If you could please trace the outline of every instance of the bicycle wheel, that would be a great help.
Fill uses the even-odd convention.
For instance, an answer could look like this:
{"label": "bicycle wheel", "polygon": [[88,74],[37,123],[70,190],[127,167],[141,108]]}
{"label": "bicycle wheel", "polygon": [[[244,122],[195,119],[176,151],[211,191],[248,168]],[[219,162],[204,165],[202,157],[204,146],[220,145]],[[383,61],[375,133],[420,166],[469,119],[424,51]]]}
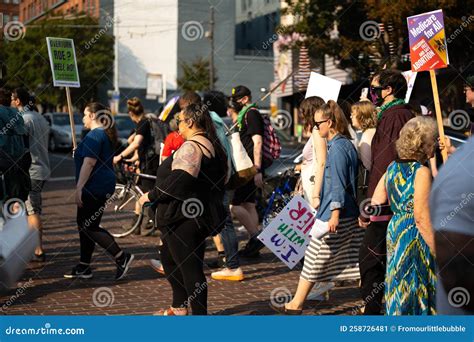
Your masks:
{"label": "bicycle wheel", "polygon": [[127,236],[137,229],[141,221],[142,213],[137,216],[135,212],[135,208],[140,196],[130,185],[116,184],[114,194],[107,200],[107,204],[102,217],[101,224],[102,227],[111,233],[111,235],[118,238]]}

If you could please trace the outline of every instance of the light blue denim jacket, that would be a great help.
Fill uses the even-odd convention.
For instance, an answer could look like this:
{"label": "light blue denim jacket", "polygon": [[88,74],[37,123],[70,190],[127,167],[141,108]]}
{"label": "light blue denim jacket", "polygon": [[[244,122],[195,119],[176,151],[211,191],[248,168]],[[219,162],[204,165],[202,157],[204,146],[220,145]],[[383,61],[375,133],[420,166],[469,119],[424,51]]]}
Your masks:
{"label": "light blue denim jacket", "polygon": [[339,219],[343,218],[358,217],[359,211],[355,198],[356,192],[358,169],[358,157],[357,152],[351,141],[347,138],[341,135],[337,135],[332,140],[328,141],[327,146],[328,151],[325,168],[321,193],[321,201],[317,216],[321,221],[329,221],[332,210],[341,209]]}

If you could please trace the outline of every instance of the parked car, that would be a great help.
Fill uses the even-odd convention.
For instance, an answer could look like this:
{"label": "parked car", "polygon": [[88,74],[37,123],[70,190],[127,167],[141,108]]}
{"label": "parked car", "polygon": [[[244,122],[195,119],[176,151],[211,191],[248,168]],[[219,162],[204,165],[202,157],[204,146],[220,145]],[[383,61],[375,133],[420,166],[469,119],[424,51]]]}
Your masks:
{"label": "parked car", "polygon": [[[72,149],[72,137],[69,117],[69,113],[62,113],[56,112],[54,113],[45,113],[44,116],[47,120],[51,127],[48,147],[50,151],[55,151],[58,149]],[[81,133],[83,129],[82,117],[78,114],[74,114],[74,119],[76,135],[76,141],[80,143],[81,137]]]}
{"label": "parked car", "polygon": [[122,146],[124,146],[124,147],[128,145],[127,140],[133,130],[135,129],[136,125],[130,118],[128,114],[117,114],[114,118],[116,127],[118,132],[118,138]]}

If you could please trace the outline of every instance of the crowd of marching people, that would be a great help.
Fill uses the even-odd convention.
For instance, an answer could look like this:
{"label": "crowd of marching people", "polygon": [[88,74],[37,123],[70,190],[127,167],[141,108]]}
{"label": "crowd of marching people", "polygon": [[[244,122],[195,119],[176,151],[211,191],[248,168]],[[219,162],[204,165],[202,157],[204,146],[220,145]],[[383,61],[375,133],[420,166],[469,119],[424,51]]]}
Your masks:
{"label": "crowd of marching people", "polygon": [[[353,104],[326,101],[316,96],[306,98],[298,105],[307,141],[302,151],[304,161],[297,167],[301,180],[300,193],[317,212],[317,219],[328,224],[329,233],[321,238],[312,238],[306,251],[299,281],[291,301],[274,309],[282,314],[301,315],[305,301],[316,298],[330,300],[328,291],[341,282],[352,282],[360,287],[362,303],[359,313],[369,315],[431,315],[439,313],[474,313],[473,300],[462,307],[449,306],[448,294],[456,287],[474,290],[472,232],[472,204],[468,200],[455,215],[450,215],[464,199],[474,193],[472,180],[474,140],[470,139],[457,152],[448,139],[440,140],[436,120],[405,102],[407,83],[402,74],[394,70],[383,70],[372,75],[369,96]],[[75,150],[76,181],[75,198],[80,247],[78,264],[64,277],[88,279],[92,277],[91,261],[96,244],[107,251],[117,264],[116,281],[126,276],[134,260],[134,255],[120,247],[114,237],[99,224],[108,199],[114,194],[116,182],[114,165],[134,165],[136,172],[156,176],[156,180],[140,178],[139,182],[144,194],[136,204],[136,221],[143,206],[144,216],[135,233],[146,236],[157,235],[157,258],[150,261],[153,268],[165,276],[172,289],[172,305],[159,311],[156,315],[206,315],[208,290],[204,267],[206,239],[212,236],[218,253],[218,270],[211,274],[212,279],[220,281],[241,281],[246,277],[239,259],[258,257],[264,245],[257,237],[264,228],[259,221],[256,199],[264,184],[265,169],[272,161],[270,137],[272,129],[253,101],[251,92],[246,86],[236,86],[227,98],[212,91],[201,96],[193,92],[186,92],[179,97],[179,109],[168,123],[149,119],[138,97],[127,100],[128,114],[136,126],[125,147],[118,150],[116,127],[103,122],[104,105],[94,102],[86,105],[83,114],[84,127],[89,130]],[[2,192],[26,202],[29,225],[41,232],[41,193],[50,172],[48,157],[48,123],[38,112],[28,92],[20,88],[11,93],[0,88],[0,118],[3,129],[0,139]],[[232,128],[236,130],[253,167],[240,175],[238,185],[229,186],[236,174],[232,158],[233,148],[227,136]],[[248,243],[239,251],[234,221],[239,221],[248,233]],[[465,84],[466,101],[474,107],[474,81],[471,76]],[[189,215],[187,205],[196,201],[203,207],[198,216]],[[35,252],[35,261],[44,261],[46,257],[41,241]],[[223,116],[231,116],[233,128],[223,122]],[[443,167],[441,153],[447,152],[448,158]],[[162,146],[156,146],[157,134],[161,135]]]}

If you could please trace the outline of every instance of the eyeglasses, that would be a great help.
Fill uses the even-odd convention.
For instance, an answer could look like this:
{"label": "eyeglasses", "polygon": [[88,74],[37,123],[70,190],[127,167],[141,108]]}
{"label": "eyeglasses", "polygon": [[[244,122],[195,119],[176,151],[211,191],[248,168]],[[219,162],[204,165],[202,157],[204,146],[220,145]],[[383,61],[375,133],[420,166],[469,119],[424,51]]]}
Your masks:
{"label": "eyeglasses", "polygon": [[314,122],[316,129],[320,130],[319,129],[320,125],[325,122],[329,121],[329,119],[325,119],[327,120],[320,121],[316,121]]}
{"label": "eyeglasses", "polygon": [[185,119],[187,118],[181,120],[178,118],[174,119],[176,120],[176,123],[179,127],[180,122],[182,122],[187,120],[189,119]]}

